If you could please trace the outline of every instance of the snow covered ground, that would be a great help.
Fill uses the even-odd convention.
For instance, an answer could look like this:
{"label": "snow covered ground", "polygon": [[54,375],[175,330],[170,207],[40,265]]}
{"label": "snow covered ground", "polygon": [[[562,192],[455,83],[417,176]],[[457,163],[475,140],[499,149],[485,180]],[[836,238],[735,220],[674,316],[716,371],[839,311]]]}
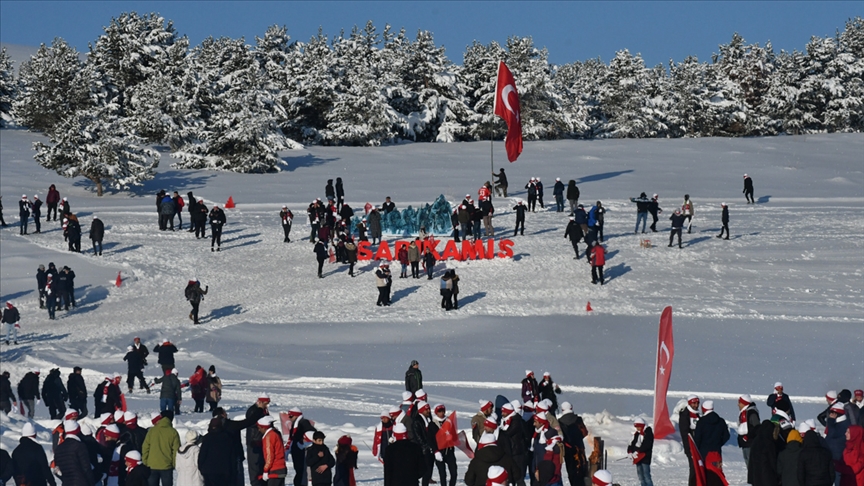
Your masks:
{"label": "snow covered ground", "polygon": [[[638,484],[635,471],[624,458],[634,415],[650,416],[657,320],[664,305],[673,305],[676,352],[669,401],[671,407],[690,390],[714,399],[719,415],[734,422],[738,393],[766,396],[775,381],[783,381],[800,417],[814,417],[823,406],[825,390],[864,387],[864,210],[864,136],[859,134],[741,139],[570,141],[527,143],[520,161],[507,165],[511,199],[494,198],[496,237],[512,237],[513,205],[528,177],[541,176],[550,202],[555,177],[577,180],[585,204],[601,199],[608,210],[606,221],[607,285],[593,287],[585,260],[574,260],[570,243],[563,238],[566,215],[545,211],[528,215],[525,236],[514,237],[514,260],[446,262],[435,269],[456,268],[461,278],[461,309],[446,314],[439,309],[438,281],[394,279],[394,306],[378,309],[371,263],[360,264],[357,278],[349,278],[346,266],[326,264],[324,279],[317,279],[304,211],[310,200],[322,196],[326,178],[344,178],[347,202],[357,210],[391,195],[399,208],[432,202],[441,193],[454,203],[489,179],[489,143],[409,144],[378,148],[315,147],[285,153],[282,173],[246,175],[172,169],[166,152],[157,178],[132,191],[96,197],[92,185],[81,179],[68,180],[39,168],[32,160],[32,143],[43,137],[20,130],[0,131],[0,185],[8,227],[0,233],[0,300],[15,300],[22,314],[21,345],[1,348],[3,365],[16,384],[27,367],[61,367],[64,376],[81,364],[91,390],[106,372],[126,372],[121,358],[134,335],[151,347],[166,336],[179,345],[179,371],[188,376],[197,364],[215,364],[226,385],[224,404],[240,415],[262,389],[274,397],[273,412],[299,406],[324,429],[331,447],[341,433],[352,433],[362,452],[358,478],[380,485],[382,470],[367,450],[379,412],[400,400],[403,373],[411,359],[419,359],[431,401],[459,411],[463,427],[481,399],[516,398],[523,370],[550,371],[593,433],[606,439],[612,472],[621,485]],[[18,237],[16,203],[21,193],[45,195],[51,182],[68,198],[86,230],[95,213],[107,224],[104,257],[68,254],[58,223],[43,224],[43,234]],[[229,211],[220,254],[186,232],[158,232],[153,195],[161,188],[203,196],[209,206],[233,196],[238,208]],[[667,216],[688,192],[696,204],[693,233],[685,236],[685,249],[666,248],[668,221],[662,218],[651,249],[641,249],[634,233],[635,207],[627,198],[657,192]],[[51,322],[38,307],[34,274],[38,264],[50,261],[75,269],[79,308]],[[686,484],[686,466],[679,439],[657,442],[653,473],[658,484]],[[192,276],[211,288],[202,306],[203,326],[192,327],[182,289]],[[734,436],[724,455],[731,484],[743,484],[746,476]],[[13,448],[22,422],[16,414],[1,419],[0,446]],[[286,203],[296,215],[291,244],[283,244],[277,211]],[[722,201],[730,203],[732,240],[717,240]],[[129,396],[130,408],[147,413],[158,410],[156,396]],[[758,205],[743,205],[742,173],[753,176]],[[178,426],[204,430],[207,416],[181,415]],[[503,144],[495,143],[496,170],[505,159]],[[48,428],[47,409],[39,408],[38,423]],[[119,270],[124,280],[121,288],[112,286]],[[461,456],[460,475],[468,462]]]}

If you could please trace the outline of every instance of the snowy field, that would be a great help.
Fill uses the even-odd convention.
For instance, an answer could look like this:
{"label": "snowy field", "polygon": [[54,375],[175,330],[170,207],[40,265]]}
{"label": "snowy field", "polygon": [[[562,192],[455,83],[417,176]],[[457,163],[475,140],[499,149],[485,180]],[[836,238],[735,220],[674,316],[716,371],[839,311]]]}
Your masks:
{"label": "snowy field", "polygon": [[[550,371],[592,433],[606,439],[612,473],[621,485],[638,484],[634,467],[622,460],[633,431],[629,419],[652,414],[654,348],[660,311],[668,304],[674,308],[676,356],[670,387],[669,407],[691,391],[715,400],[717,413],[734,423],[738,393],[759,395],[762,417],[768,412],[763,400],[776,380],[783,381],[800,417],[813,418],[823,407],[825,390],[864,387],[864,138],[861,134],[765,138],[530,142],[517,163],[507,165],[511,199],[494,198],[496,238],[513,238],[514,259],[439,263],[435,275],[454,267],[461,278],[460,310],[445,314],[439,307],[438,281],[393,279],[393,307],[377,308],[372,262],[360,263],[357,278],[349,278],[346,266],[325,264],[325,279],[318,279],[304,211],[310,200],[323,196],[326,179],[344,178],[347,202],[356,210],[391,195],[398,208],[432,202],[440,193],[455,203],[489,179],[489,143],[409,144],[378,148],[317,147],[284,153],[284,164],[279,174],[249,175],[171,169],[171,157],[164,151],[157,178],[132,191],[95,196],[94,187],[82,179],[68,180],[38,167],[32,159],[32,144],[43,136],[18,130],[0,131],[0,185],[8,226],[0,234],[0,300],[15,300],[23,316],[19,346],[1,346],[3,369],[11,372],[14,386],[28,367],[61,368],[64,379],[74,365],[81,365],[91,391],[105,373],[126,371],[121,358],[134,335],[151,348],[165,336],[178,344],[181,376],[214,363],[226,386],[223,403],[240,415],[262,389],[273,397],[272,413],[298,406],[326,432],[331,448],[340,434],[351,433],[362,452],[358,480],[381,485],[383,470],[368,450],[379,412],[399,401],[404,371],[412,358],[420,361],[431,401],[458,411],[462,428],[476,411],[478,399],[517,398],[524,370]],[[555,178],[577,180],[585,205],[601,199],[606,207],[607,285],[593,287],[585,260],[574,260],[570,242],[563,238],[567,215],[545,210],[527,215],[525,236],[512,237],[514,200],[526,197],[522,187],[532,175],[542,178],[549,203]],[[58,223],[43,224],[43,234],[18,237],[16,200],[23,194],[45,196],[52,182],[68,198],[86,233],[95,213],[107,224],[103,258],[67,253]],[[158,232],[153,195],[162,188],[203,197],[209,207],[233,197],[238,207],[228,211],[221,254],[187,232]],[[38,306],[35,277],[36,266],[50,262],[75,270],[78,308],[51,322]],[[687,469],[678,437],[656,442],[653,472],[656,484],[686,485]],[[642,250],[634,233],[635,207],[628,199],[642,192],[660,194],[662,232],[649,236],[656,247]],[[696,210],[692,235],[684,235],[684,249],[668,248],[668,214],[690,193]],[[202,325],[192,327],[182,289],[193,276],[211,289],[202,305]],[[730,483],[743,485],[746,475],[734,433],[724,453]],[[18,441],[21,417],[2,417],[0,445],[10,450]],[[283,243],[277,212],[286,203],[296,215],[291,244]],[[191,398],[176,426],[205,430],[207,414],[191,414]],[[127,397],[131,409],[147,414],[158,410],[157,395]],[[721,201],[730,203],[731,241],[718,240]],[[758,205],[744,205],[742,173],[753,176]],[[50,445],[47,409],[39,407],[40,440]],[[502,143],[495,143],[496,170],[506,161]],[[460,480],[468,460],[459,454]],[[123,277],[122,288],[112,286],[119,271]],[[153,358],[147,376],[159,373]]]}

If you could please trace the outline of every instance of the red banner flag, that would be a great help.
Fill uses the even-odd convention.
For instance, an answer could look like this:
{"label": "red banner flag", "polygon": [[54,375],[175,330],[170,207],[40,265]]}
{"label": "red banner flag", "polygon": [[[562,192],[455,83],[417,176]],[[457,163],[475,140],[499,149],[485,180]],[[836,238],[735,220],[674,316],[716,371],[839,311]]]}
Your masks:
{"label": "red banner flag", "polygon": [[439,449],[444,449],[458,446],[459,442],[456,414],[454,410],[445,420],[436,435],[436,441]]}
{"label": "red banner flag", "polygon": [[465,431],[460,431],[458,435],[459,439],[459,443],[455,446],[461,451],[470,459],[474,459],[474,453],[468,444],[467,435],[466,437]]}
{"label": "red banner flag", "polygon": [[672,370],[672,366],[674,355],[674,347],[672,317],[672,309],[670,305],[663,310],[660,320],[656,359],[654,399],[654,435],[658,440],[675,432],[675,428],[670,419],[667,402],[667,393]]}
{"label": "red banner flag", "polygon": [[521,112],[519,97],[514,77],[502,60],[499,64],[494,102],[494,114],[504,119],[508,127],[505,143],[508,159],[511,163],[517,160],[522,151],[523,146],[522,141]]}
{"label": "red banner flag", "polygon": [[291,421],[289,413],[285,412],[280,412],[279,415],[280,428],[285,444],[286,454],[289,450],[291,445],[291,431],[293,426],[293,422]]}
{"label": "red banner flag", "polygon": [[706,475],[704,462],[692,436],[688,434],[685,440],[689,443],[685,446],[690,449],[690,458],[694,472],[696,486],[706,486]]}

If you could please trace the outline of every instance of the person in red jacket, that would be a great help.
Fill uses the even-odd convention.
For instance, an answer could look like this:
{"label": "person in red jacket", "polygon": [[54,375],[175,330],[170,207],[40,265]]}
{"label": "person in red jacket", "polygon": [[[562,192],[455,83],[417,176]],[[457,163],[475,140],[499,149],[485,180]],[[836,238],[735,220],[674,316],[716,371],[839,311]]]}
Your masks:
{"label": "person in red jacket", "polygon": [[843,452],[843,461],[851,470],[854,474],[855,482],[855,486],[860,486],[864,485],[864,427],[857,425],[850,425],[846,432],[846,441],[845,448]]}
{"label": "person in red jacket", "polygon": [[401,265],[401,269],[400,278],[407,278],[407,271],[409,263],[408,252],[406,245],[402,245],[397,253],[397,257]]}
{"label": "person in red jacket", "polygon": [[591,244],[593,245],[590,251],[590,256],[589,256],[592,267],[592,284],[597,284],[599,280],[601,286],[605,284],[603,272],[603,267],[605,264],[605,248],[596,240]]}
{"label": "person in red jacket", "polygon": [[54,217],[53,220],[56,221],[57,219],[57,211],[58,205],[60,201],[60,193],[56,189],[55,185],[53,183],[49,188],[46,200],[47,207],[46,216],[46,222],[51,221],[51,211],[53,210]]}
{"label": "person in red jacket", "polygon": [[189,384],[192,397],[195,403],[195,407],[193,413],[203,413],[204,409],[204,400],[209,390],[209,386],[205,371],[199,364],[194,373],[189,379]]}
{"label": "person in red jacket", "polygon": [[272,425],[274,422],[274,418],[268,415],[258,420],[257,425],[259,431],[263,434],[262,441],[262,455],[264,460],[263,473],[261,479],[269,486],[284,486],[287,473],[287,466],[285,460],[285,452],[284,443],[281,435]]}

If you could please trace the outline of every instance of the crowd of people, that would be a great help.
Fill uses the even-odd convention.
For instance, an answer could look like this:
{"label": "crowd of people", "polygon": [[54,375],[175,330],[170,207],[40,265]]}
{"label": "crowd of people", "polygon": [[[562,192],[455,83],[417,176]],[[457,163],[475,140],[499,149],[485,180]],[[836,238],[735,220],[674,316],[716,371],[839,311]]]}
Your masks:
{"label": "crowd of people", "polygon": [[[65,484],[170,485],[176,475],[179,485],[225,485],[282,486],[293,476],[293,486],[352,486],[359,453],[348,434],[340,437],[332,451],[325,443],[326,436],[296,406],[283,413],[271,413],[269,396],[262,392],[241,419],[232,420],[220,405],[222,385],[212,366],[207,374],[199,365],[187,382],[196,401],[194,413],[203,412],[203,400],[209,401],[211,418],[205,436],[190,429],[183,445],[172,423],[178,412],[180,387],[174,358],[177,348],[166,340],[153,349],[164,372],[159,411],[149,421],[126,409],[119,386],[120,375],[107,376],[94,392],[94,420],[85,419],[87,392],[77,366],[63,388],[58,369],[51,369],[39,394],[39,369],[28,371],[18,384],[18,400],[27,405],[30,419],[41,397],[54,420],[62,420],[52,431],[53,462],[49,464],[43,447],[35,441],[35,427],[30,421],[23,426],[20,444],[12,453],[9,469],[17,484],[54,484],[55,475]],[[479,409],[470,422],[470,440],[455,440],[455,415],[442,404],[433,404],[425,390],[419,362],[413,360],[405,373],[405,390],[399,403],[381,412],[370,453],[382,463],[385,486],[430,485],[436,470],[439,485],[454,486],[460,476],[455,455],[456,447],[473,455],[461,479],[469,486],[503,485],[562,486],[566,475],[569,486],[584,486],[585,478],[591,477],[594,485],[611,485],[611,474],[598,468],[598,459],[586,457],[585,440],[590,432],[569,401],[558,402],[561,389],[547,371],[539,381],[529,369],[522,380],[520,400],[479,400]],[[826,409],[814,421],[796,418],[792,401],[779,382],[765,402],[770,419],[760,420],[757,403],[748,395],[740,395],[736,444],[742,449],[751,486],[861,486],[864,482],[864,430],[861,426],[864,390],[826,392]],[[732,436],[727,422],[714,411],[714,403],[691,394],[676,415],[689,467],[689,484],[725,485],[722,450]],[[637,416],[627,450],[641,486],[653,486],[651,469],[654,440],[653,427]],[[138,368],[150,353],[137,337],[127,352],[139,355],[134,368],[130,358],[128,384],[130,394],[137,378],[142,389],[148,389]],[[7,415],[17,403],[8,371],[0,375],[0,404]]]}

